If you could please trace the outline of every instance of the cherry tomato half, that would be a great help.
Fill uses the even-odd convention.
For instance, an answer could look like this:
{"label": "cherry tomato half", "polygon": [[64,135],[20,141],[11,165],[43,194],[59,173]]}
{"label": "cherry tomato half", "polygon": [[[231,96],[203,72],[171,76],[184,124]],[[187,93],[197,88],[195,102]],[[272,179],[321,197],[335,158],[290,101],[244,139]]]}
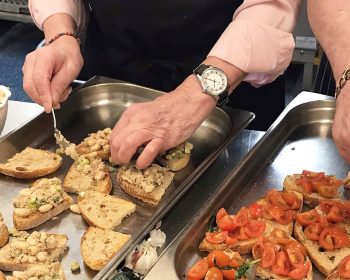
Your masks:
{"label": "cherry tomato half", "polygon": [[308,225],[317,222],[318,220],[319,215],[315,209],[312,209],[312,210],[305,212],[301,213],[297,213],[296,216],[296,220],[302,225]]}
{"label": "cherry tomato half", "polygon": [[187,272],[186,279],[189,280],[199,280],[204,278],[209,269],[206,258],[204,258],[200,260]]}

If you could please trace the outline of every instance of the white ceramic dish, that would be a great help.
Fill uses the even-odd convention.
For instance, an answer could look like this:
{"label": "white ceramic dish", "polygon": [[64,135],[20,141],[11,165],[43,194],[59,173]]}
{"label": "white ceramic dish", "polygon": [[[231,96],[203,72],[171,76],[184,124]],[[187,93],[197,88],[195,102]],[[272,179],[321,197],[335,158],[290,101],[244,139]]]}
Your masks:
{"label": "white ceramic dish", "polygon": [[11,93],[8,87],[7,87],[0,85],[0,133],[1,133],[4,127],[7,115],[8,107],[8,101],[11,95]]}

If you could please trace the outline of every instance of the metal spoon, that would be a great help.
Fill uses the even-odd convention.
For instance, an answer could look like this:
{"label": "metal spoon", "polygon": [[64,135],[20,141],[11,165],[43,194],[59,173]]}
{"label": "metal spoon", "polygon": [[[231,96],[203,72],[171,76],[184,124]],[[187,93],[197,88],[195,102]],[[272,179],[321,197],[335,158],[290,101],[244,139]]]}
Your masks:
{"label": "metal spoon", "polygon": [[54,136],[56,140],[56,142],[60,147],[62,150],[62,152],[67,154],[66,152],[68,147],[72,146],[72,145],[76,146],[74,144],[70,143],[63,135],[60,130],[57,129],[56,118],[55,114],[54,109],[52,109],[52,113],[54,125]]}

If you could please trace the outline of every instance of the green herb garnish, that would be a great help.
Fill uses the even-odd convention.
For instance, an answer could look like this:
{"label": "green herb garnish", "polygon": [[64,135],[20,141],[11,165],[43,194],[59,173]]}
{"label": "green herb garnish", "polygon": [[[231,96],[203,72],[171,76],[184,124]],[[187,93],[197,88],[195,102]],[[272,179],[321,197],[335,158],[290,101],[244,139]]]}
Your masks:
{"label": "green herb garnish", "polygon": [[210,219],[208,226],[208,232],[214,232],[218,230],[218,228],[216,222],[216,215],[212,215],[212,217]]}
{"label": "green herb garnish", "polygon": [[242,279],[240,278],[245,277],[248,271],[251,267],[254,264],[260,261],[261,260],[255,260],[253,261],[248,261],[241,265],[237,270],[235,279]]}
{"label": "green herb garnish", "polygon": [[34,196],[33,198],[30,198],[27,202],[27,206],[31,209],[36,209],[38,206],[37,200]]}

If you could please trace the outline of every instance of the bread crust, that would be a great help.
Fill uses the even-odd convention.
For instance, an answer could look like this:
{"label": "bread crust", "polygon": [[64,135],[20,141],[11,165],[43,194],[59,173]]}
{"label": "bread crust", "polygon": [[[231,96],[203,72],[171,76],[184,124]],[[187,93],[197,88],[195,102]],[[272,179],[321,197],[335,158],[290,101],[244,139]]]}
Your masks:
{"label": "bread crust", "polygon": [[[63,187],[66,192],[79,194],[80,192],[88,190],[88,189],[82,189],[74,186],[74,174],[79,173],[80,176],[84,176],[88,177],[88,176],[78,171],[76,167],[78,163],[74,162],[76,163],[73,163],[64,179],[63,183]],[[90,190],[94,190],[102,193],[109,194],[112,190],[112,182],[107,166],[104,166],[104,171],[106,175],[102,180],[98,180],[97,183],[96,187],[93,189],[89,189]]]}
{"label": "bread crust", "polygon": [[117,181],[119,185],[124,191],[132,196],[137,198],[141,200],[147,204],[154,207],[158,206],[159,203],[166,190],[169,186],[173,180],[174,174],[173,172],[169,171],[166,173],[165,180],[163,186],[155,188],[152,192],[148,193],[146,192],[140,187],[136,185],[130,183],[122,179],[121,176],[123,175],[123,171],[121,168],[118,170],[117,177]]}
{"label": "bread crust", "polygon": [[40,211],[35,212],[27,217],[20,217],[14,214],[13,215],[13,222],[16,229],[21,230],[26,230],[34,228],[44,223],[49,220],[58,215],[70,207],[70,206],[73,202],[72,198],[66,194],[64,194],[64,199],[58,206],[53,208],[47,212],[43,213],[39,212]]}
{"label": "bread crust", "polygon": [[[0,173],[9,176],[21,179],[27,179],[40,177],[48,175],[54,173],[62,164],[62,157],[57,154],[47,151],[28,147],[20,153],[30,154],[32,158],[36,158],[39,153],[41,157],[46,157],[53,160],[54,164],[50,166],[39,168],[41,169],[29,170],[23,170],[29,168],[19,166],[14,168],[10,167],[8,163],[0,163]],[[19,154],[18,152],[15,156]]]}
{"label": "bread crust", "polygon": [[4,246],[8,241],[9,237],[9,232],[7,226],[3,223],[1,224],[0,222],[0,248]]}
{"label": "bread crust", "polygon": [[284,180],[283,185],[284,190],[289,191],[293,191],[298,192],[302,194],[304,199],[304,203],[308,205],[313,208],[319,205],[320,201],[323,200],[338,200],[342,198],[341,192],[339,191],[337,197],[331,199],[322,197],[320,194],[314,192],[310,194],[304,192],[303,188],[295,183],[296,180],[301,177],[301,174],[295,174],[291,175],[287,175]]}
{"label": "bread crust", "polygon": [[156,159],[159,163],[165,167],[169,168],[169,170],[174,171],[178,171],[186,167],[190,160],[191,155],[190,153],[188,154],[183,154],[183,157],[179,159],[174,159],[168,160],[164,158],[161,156],[157,156]]}

